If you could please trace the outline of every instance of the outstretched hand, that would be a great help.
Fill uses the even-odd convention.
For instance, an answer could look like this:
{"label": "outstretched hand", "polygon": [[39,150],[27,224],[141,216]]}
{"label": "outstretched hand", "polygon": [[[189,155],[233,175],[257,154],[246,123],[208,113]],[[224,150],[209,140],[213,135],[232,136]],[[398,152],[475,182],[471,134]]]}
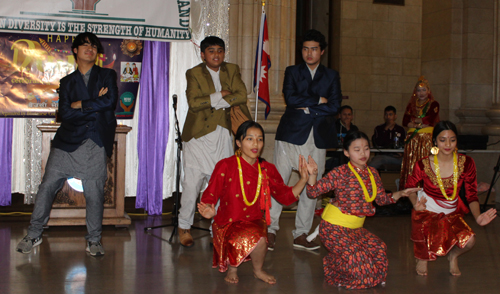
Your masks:
{"label": "outstretched hand", "polygon": [[316,184],[317,179],[318,175],[318,168],[317,164],[312,157],[313,156],[308,155],[307,167],[309,175],[308,184],[311,185],[311,186]]}
{"label": "outstretched hand", "polygon": [[497,210],[494,208],[492,208],[479,215],[476,219],[477,224],[481,225],[479,226],[484,226],[490,223],[493,219],[497,217]]}
{"label": "outstretched hand", "polygon": [[216,215],[215,207],[214,204],[206,204],[202,202],[201,202],[197,204],[197,205],[199,213],[205,218],[210,219]]}
{"label": "outstretched hand", "polygon": [[407,188],[407,189],[395,192],[392,194],[392,198],[396,201],[397,201],[402,197],[409,197],[413,194],[414,195],[419,191],[423,189],[419,188]]}
{"label": "outstretched hand", "polygon": [[308,170],[307,163],[303,155],[299,155],[299,160],[298,171],[300,175],[300,178],[298,182],[292,187],[292,191],[297,200],[300,198],[300,195],[304,188],[310,176]]}
{"label": "outstretched hand", "polygon": [[305,159],[303,155],[299,155],[299,170],[300,178],[305,181],[307,181],[309,177],[308,167]]}
{"label": "outstretched hand", "polygon": [[419,187],[415,188],[408,188],[401,191],[401,197],[409,197],[412,193],[416,193],[422,190],[422,188],[418,188]]}
{"label": "outstretched hand", "polygon": [[424,197],[419,198],[421,199],[417,199],[416,204],[415,202],[414,207],[415,211],[422,211],[426,209],[426,205],[427,199]]}
{"label": "outstretched hand", "polygon": [[308,157],[307,164],[307,169],[309,174],[312,175],[317,175],[318,173],[318,168],[317,164],[312,157],[312,156],[309,155]]}

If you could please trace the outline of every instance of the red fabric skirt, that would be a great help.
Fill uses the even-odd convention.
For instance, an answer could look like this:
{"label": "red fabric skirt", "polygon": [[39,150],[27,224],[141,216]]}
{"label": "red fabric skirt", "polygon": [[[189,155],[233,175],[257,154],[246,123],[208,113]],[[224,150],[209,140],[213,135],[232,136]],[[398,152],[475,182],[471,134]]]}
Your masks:
{"label": "red fabric skirt", "polygon": [[237,221],[229,223],[224,226],[219,226],[214,222],[212,225],[214,250],[213,259],[213,268],[218,268],[221,273],[227,271],[229,265],[235,267],[239,266],[242,263],[250,260],[250,255],[257,245],[257,244],[263,237],[266,241],[267,235],[267,224],[265,220],[261,219],[262,220],[246,221]]}
{"label": "red fabric skirt", "polygon": [[387,247],[385,243],[378,237],[364,228],[352,229],[332,224],[323,220],[320,222],[320,237],[322,242],[329,252],[323,259],[323,263],[325,279],[327,283],[331,285],[344,287],[348,289],[361,289],[373,287],[381,283],[386,281],[388,262],[386,253]]}
{"label": "red fabric skirt", "polygon": [[423,260],[434,260],[439,256],[445,256],[455,245],[460,248],[464,248],[471,237],[475,235],[471,229],[464,220],[461,213],[454,212],[447,215],[443,213],[436,213],[428,211],[418,211],[412,210],[412,231],[411,238],[414,243],[414,253],[416,258]]}

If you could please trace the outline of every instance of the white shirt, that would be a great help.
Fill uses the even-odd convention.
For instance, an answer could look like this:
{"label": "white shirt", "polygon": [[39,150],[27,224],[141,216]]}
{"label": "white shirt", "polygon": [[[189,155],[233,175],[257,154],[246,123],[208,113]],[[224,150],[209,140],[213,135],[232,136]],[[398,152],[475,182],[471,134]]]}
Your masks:
{"label": "white shirt", "polygon": [[216,92],[211,94],[210,96],[211,102],[211,106],[217,110],[223,108],[228,108],[232,106],[224,100],[221,93],[222,88],[220,80],[220,69],[216,72],[211,69],[207,67],[208,70],[212,78]]}

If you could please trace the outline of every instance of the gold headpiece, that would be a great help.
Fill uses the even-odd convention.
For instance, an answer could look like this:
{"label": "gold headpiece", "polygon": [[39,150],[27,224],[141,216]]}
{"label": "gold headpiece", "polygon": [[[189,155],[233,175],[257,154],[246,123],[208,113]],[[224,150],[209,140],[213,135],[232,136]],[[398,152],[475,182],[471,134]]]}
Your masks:
{"label": "gold headpiece", "polygon": [[418,86],[423,87],[427,87],[425,88],[430,89],[430,86],[428,81],[423,75],[421,76],[420,76],[416,84],[415,88],[420,87]]}

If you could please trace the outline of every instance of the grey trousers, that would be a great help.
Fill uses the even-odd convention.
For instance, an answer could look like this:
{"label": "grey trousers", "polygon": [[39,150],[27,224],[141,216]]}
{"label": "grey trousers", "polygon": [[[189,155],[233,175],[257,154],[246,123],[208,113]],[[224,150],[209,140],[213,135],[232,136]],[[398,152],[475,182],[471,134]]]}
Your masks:
{"label": "grey trousers", "polygon": [[78,178],[82,180],[86,205],[86,221],[88,233],[85,238],[89,241],[97,242],[101,239],[104,197],[104,188],[107,177],[107,157],[104,147],[100,147],[88,138],[79,148],[73,152],[67,152],[56,148],[52,148],[47,162],[44,175],[35,199],[35,205],[33,213],[31,217],[31,224],[28,229],[28,237],[35,238],[41,236],[43,230],[43,226],[48,222],[50,213],[57,191],[61,189],[67,178],[72,177]]}
{"label": "grey trousers", "polygon": [[[310,154],[318,165],[318,175],[317,179],[321,179],[323,172],[324,174],[326,155],[326,149],[319,149],[315,146],[312,129],[309,137],[304,145],[295,145],[281,141],[275,141],[274,161],[277,169],[287,185],[293,169],[298,171],[299,155],[302,155],[307,159]],[[292,232],[294,239],[304,234],[308,234],[312,226],[317,199],[311,199],[307,197],[306,188],[301,193],[296,214],[295,223],[295,230]],[[268,228],[268,232],[276,234],[279,229],[279,219],[282,209],[282,205],[272,198],[272,206],[270,210],[271,223]]]}
{"label": "grey trousers", "polygon": [[203,183],[209,181],[211,176],[210,174],[206,174],[199,170],[184,166],[184,177],[182,183],[183,190],[182,195],[180,200],[179,219],[179,224],[178,224],[181,229],[190,229],[193,224],[195,212],[196,212],[196,203],[200,193]]}

